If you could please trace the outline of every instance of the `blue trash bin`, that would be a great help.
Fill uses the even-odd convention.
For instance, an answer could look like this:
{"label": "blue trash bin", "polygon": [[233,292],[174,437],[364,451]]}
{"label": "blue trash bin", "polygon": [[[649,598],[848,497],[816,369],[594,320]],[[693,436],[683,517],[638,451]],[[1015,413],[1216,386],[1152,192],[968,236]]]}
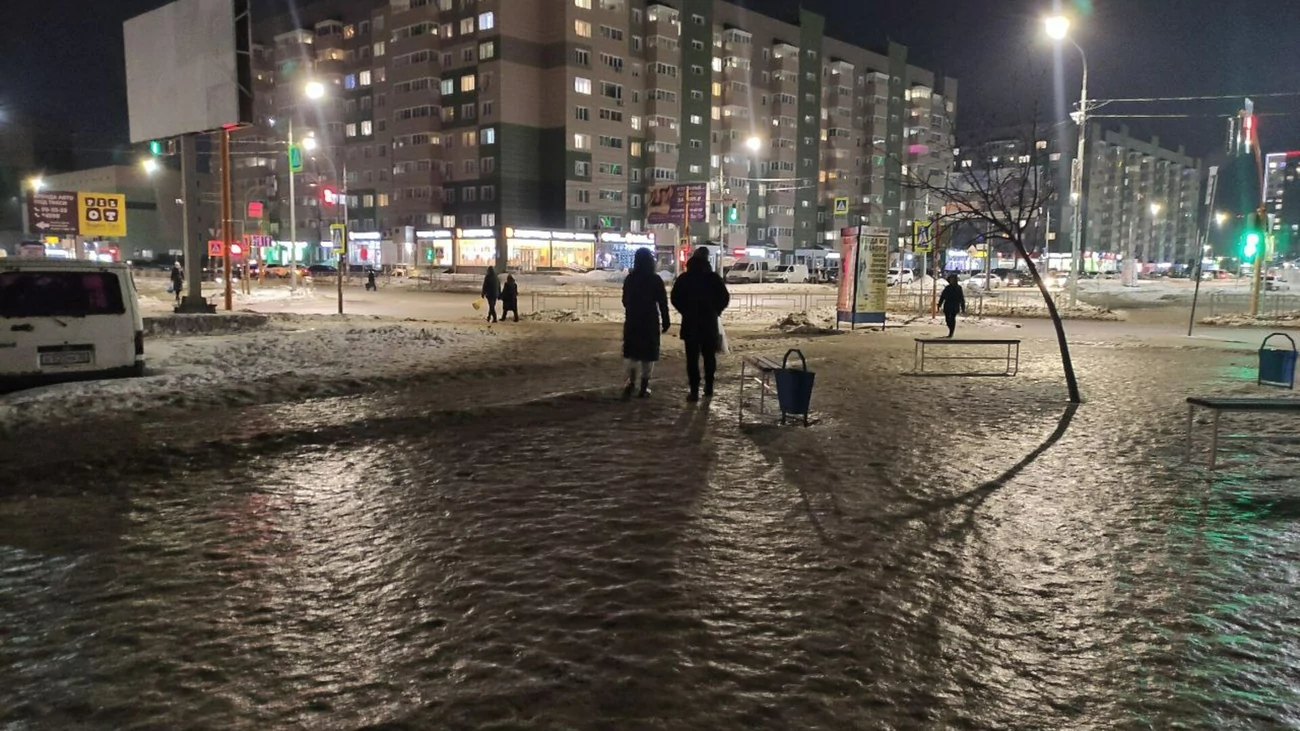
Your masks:
{"label": "blue trash bin", "polygon": [[[806,360],[801,351],[797,349],[790,349],[785,355],[782,362],[782,368],[774,372],[779,405],[782,412],[782,424],[788,415],[803,416],[804,426],[808,426],[808,416],[815,377],[815,373],[808,370]],[[801,362],[801,369],[789,368],[789,361],[792,354],[798,355]]]}
{"label": "blue trash bin", "polygon": [[[1297,349],[1295,341],[1288,335],[1284,333],[1274,333],[1266,337],[1259,350],[1259,385],[1279,387],[1294,389],[1295,373],[1297,362]],[[1287,339],[1291,345],[1291,350],[1269,348],[1268,344],[1271,339],[1279,336]]]}

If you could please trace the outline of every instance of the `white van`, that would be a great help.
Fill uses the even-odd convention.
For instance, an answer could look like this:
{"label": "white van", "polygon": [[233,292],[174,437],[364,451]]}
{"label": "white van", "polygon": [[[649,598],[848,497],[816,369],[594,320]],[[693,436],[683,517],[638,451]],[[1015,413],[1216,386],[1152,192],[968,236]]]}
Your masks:
{"label": "white van", "polygon": [[725,282],[736,283],[756,283],[768,281],[772,281],[771,274],[777,265],[775,261],[762,257],[744,257],[739,260],[728,271],[725,278]]}
{"label": "white van", "polygon": [[137,293],[129,268],[123,264],[110,264],[85,261],[11,258],[0,262],[0,392],[46,383],[143,375],[143,327]]}
{"label": "white van", "polygon": [[783,265],[775,267],[772,273],[770,281],[783,283],[800,284],[807,283],[810,279],[808,268],[806,264],[794,264],[792,265]]}

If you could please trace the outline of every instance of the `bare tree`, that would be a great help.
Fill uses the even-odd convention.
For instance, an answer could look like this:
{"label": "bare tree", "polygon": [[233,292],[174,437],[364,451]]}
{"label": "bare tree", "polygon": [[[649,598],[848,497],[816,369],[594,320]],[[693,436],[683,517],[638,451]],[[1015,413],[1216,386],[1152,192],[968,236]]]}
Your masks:
{"label": "bare tree", "polygon": [[921,175],[904,173],[904,185],[923,195],[927,194],[943,203],[943,213],[935,219],[935,241],[946,235],[950,240],[958,230],[974,225],[986,239],[1009,242],[1026,265],[1032,279],[1042,296],[1055,328],[1071,404],[1082,402],[1062,320],[1055,301],[1030,253],[1029,237],[1036,233],[1029,219],[1054,201],[1058,185],[1049,163],[1055,137],[1037,123],[1017,126],[1014,134],[992,137],[984,144],[966,145],[953,173]]}

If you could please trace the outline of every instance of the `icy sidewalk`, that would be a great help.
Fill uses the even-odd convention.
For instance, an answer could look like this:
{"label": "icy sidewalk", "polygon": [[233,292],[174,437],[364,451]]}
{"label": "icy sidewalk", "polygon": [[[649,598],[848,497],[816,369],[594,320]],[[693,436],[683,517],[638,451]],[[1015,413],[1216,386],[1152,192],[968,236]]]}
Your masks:
{"label": "icy sidewalk", "polygon": [[54,385],[0,396],[0,432],[45,424],[131,415],[158,409],[234,406],[355,393],[385,382],[410,378],[439,369],[471,366],[505,338],[491,328],[458,327],[375,318],[277,315],[266,329],[225,335],[152,338],[146,341],[148,375],[144,378]]}

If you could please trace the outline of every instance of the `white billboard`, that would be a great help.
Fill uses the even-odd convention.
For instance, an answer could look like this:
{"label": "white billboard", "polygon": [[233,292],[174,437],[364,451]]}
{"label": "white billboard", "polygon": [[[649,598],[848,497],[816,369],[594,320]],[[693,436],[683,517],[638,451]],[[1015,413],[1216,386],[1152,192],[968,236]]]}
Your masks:
{"label": "white billboard", "polygon": [[251,122],[251,68],[248,53],[251,45],[248,0],[179,0],[124,22],[124,30],[130,134],[133,143],[205,131]]}

